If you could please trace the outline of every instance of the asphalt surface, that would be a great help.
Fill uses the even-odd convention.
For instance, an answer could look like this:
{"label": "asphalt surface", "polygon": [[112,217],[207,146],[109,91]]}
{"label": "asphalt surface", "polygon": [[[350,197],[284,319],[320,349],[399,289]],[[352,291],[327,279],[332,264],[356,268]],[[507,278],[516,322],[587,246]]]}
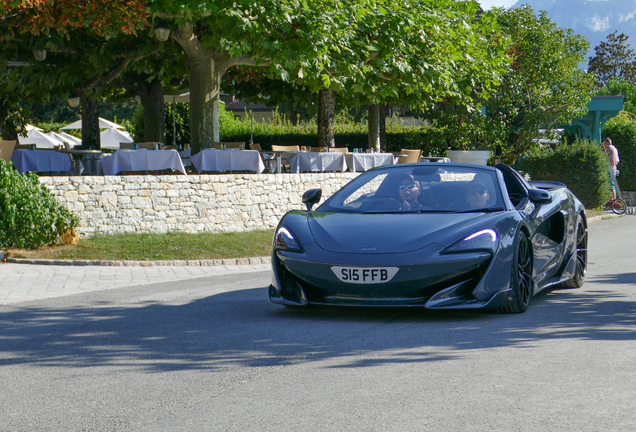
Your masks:
{"label": "asphalt surface", "polygon": [[[316,308],[307,310],[289,310],[269,303],[266,292],[270,273],[257,268],[225,274],[173,274],[151,282],[125,273],[119,287],[0,305],[0,431],[132,430],[137,431],[338,431],[345,430],[394,431],[415,430],[438,431],[633,431],[636,427],[636,268],[631,247],[636,241],[633,216],[590,223],[589,273],[584,287],[573,290],[547,290],[536,296],[526,314],[509,315],[483,311],[436,312],[417,309]],[[153,271],[165,269],[103,267],[105,274],[94,274],[84,282],[125,271]],[[6,277],[8,265],[1,265],[0,273]],[[197,271],[212,271],[216,268],[193,268]],[[34,271],[36,266],[17,265]]]}

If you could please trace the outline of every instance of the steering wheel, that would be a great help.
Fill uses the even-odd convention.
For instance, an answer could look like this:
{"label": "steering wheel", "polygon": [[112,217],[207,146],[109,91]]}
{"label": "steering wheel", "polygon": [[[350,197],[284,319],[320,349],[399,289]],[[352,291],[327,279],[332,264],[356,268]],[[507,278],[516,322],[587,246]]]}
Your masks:
{"label": "steering wheel", "polygon": [[395,199],[387,197],[379,198],[370,200],[364,206],[364,210],[386,210],[388,211],[401,209],[401,203]]}

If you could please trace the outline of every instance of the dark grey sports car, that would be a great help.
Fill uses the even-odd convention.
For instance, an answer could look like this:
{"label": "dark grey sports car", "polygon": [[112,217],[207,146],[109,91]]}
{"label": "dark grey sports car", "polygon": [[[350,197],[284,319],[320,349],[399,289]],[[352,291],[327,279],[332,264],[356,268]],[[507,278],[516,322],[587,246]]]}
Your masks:
{"label": "dark grey sports car", "polygon": [[269,288],[269,296],[272,302],[291,307],[301,307],[313,304],[364,306],[420,306],[433,309],[496,307],[506,312],[518,313],[526,310],[533,295],[550,286],[580,287],[585,280],[587,261],[587,225],[585,207],[562,183],[529,181],[504,163],[493,167],[462,164],[419,163],[394,165],[370,170],[358,176],[314,210],[321,197],[321,189],[308,191],[302,196],[308,211],[289,211],[281,220],[274,236],[272,258],[272,284]]}

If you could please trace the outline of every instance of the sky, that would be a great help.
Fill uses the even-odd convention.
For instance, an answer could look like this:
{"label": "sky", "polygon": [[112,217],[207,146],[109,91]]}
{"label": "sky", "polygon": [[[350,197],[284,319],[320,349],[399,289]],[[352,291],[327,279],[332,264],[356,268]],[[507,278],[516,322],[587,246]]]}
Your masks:
{"label": "sky", "polygon": [[515,4],[518,0],[478,0],[484,10],[488,10],[492,7],[510,7]]}

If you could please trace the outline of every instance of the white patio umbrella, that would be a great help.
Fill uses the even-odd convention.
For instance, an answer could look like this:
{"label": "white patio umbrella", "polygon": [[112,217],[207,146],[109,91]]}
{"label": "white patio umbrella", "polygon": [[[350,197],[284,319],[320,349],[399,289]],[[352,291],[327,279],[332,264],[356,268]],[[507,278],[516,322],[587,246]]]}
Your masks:
{"label": "white patio umbrella", "polygon": [[128,132],[122,131],[114,128],[110,128],[100,133],[101,149],[119,149],[121,142],[133,143],[134,141]]}
{"label": "white patio umbrella", "polygon": [[35,145],[36,148],[45,149],[53,149],[54,147],[62,144],[62,142],[58,140],[43,133],[41,129],[31,125],[27,125],[27,135],[18,135],[18,140],[21,145]]}
{"label": "white patio umbrella", "polygon": [[[115,128],[120,129],[124,129],[124,126],[122,126],[100,117],[99,120],[99,128],[102,129]],[[81,119],[77,121],[65,126],[61,128],[62,130],[69,129],[82,129],[82,121]]]}
{"label": "white patio umbrella", "polygon": [[64,133],[49,132],[46,135],[62,144],[66,142],[72,147],[76,146],[81,144],[81,140],[68,134]]}

